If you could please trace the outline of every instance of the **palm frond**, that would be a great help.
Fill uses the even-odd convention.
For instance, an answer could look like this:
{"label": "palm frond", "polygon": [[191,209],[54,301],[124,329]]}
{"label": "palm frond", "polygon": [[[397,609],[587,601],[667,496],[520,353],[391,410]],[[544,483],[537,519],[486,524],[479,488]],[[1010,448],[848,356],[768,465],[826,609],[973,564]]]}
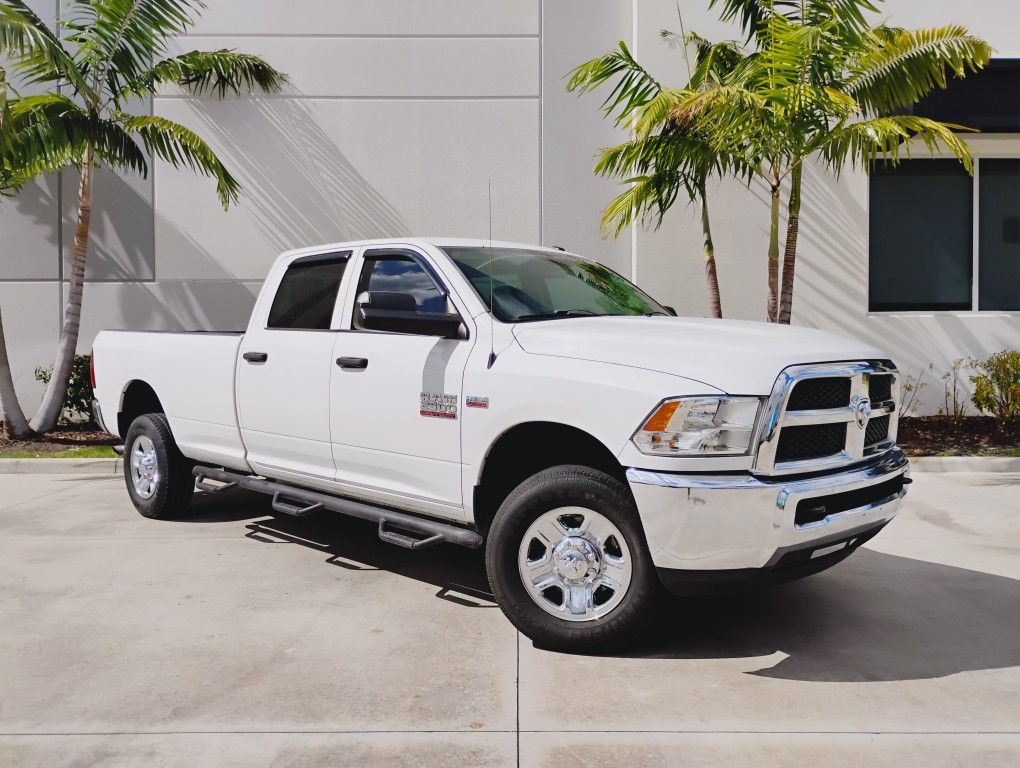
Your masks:
{"label": "palm frond", "polygon": [[894,34],[877,33],[871,39],[872,44],[854,63],[845,90],[859,101],[868,113],[886,113],[911,106],[934,89],[947,87],[950,71],[960,77],[987,65],[991,55],[991,48],[986,42],[969,34],[964,26],[950,25],[943,27],[908,31],[900,30]]}
{"label": "palm frond", "polygon": [[15,68],[27,83],[36,83],[66,81],[85,95],[91,94],[92,90],[78,70],[72,57],[64,48],[62,42],[37,14],[22,0],[4,0],[0,7],[0,54],[11,57]]}
{"label": "palm frond", "polygon": [[8,160],[12,167],[19,166],[24,175],[58,171],[81,160],[86,147],[91,147],[97,159],[108,165],[146,175],[148,171],[148,164],[144,153],[134,140],[117,121],[102,118],[85,109],[70,97],[59,93],[48,92],[13,100],[9,110],[13,135]]}
{"label": "palm frond", "polygon": [[860,164],[866,167],[878,159],[897,165],[902,154],[910,155],[910,140],[918,140],[933,155],[945,149],[952,153],[964,166],[968,173],[972,173],[972,158],[967,144],[956,132],[968,130],[958,125],[947,124],[926,118],[909,115],[898,115],[864,120],[844,126],[832,132],[820,149],[822,157],[837,174],[847,161],[854,167]]}
{"label": "palm frond", "polygon": [[79,56],[100,87],[106,87],[110,93],[117,93],[125,80],[132,80],[151,67],[152,60],[165,52],[168,39],[185,31],[194,21],[195,14],[205,8],[204,0],[88,0],[89,20],[74,37],[80,48]]}
{"label": "palm frond", "polygon": [[160,116],[140,116],[118,115],[119,121],[127,131],[139,136],[147,150],[176,167],[187,167],[216,181],[217,193],[224,208],[237,201],[240,186],[206,142],[191,130],[180,124]]}
{"label": "palm frond", "polygon": [[236,94],[258,90],[267,93],[278,92],[286,81],[286,76],[275,69],[260,57],[227,49],[210,51],[191,51],[162,61],[123,86],[117,97],[133,94],[140,96],[149,95],[161,85],[168,84],[178,85],[199,94],[211,92],[222,98],[229,92]]}
{"label": "palm frond", "polygon": [[619,41],[616,49],[605,55],[581,64],[570,73],[566,87],[568,91],[583,94],[589,93],[614,78],[619,79],[601,105],[603,113],[614,118],[618,124],[625,122],[635,110],[644,106],[656,96],[661,89],[660,83],[635,60],[625,42]]}
{"label": "palm frond", "polygon": [[604,234],[616,236],[627,227],[638,221],[649,223],[655,228],[660,227],[665,214],[674,203],[680,191],[687,188],[686,178],[678,171],[665,171],[626,179],[627,188],[606,205],[601,221],[601,228]]}
{"label": "palm frond", "polygon": [[867,26],[866,14],[877,12],[877,6],[867,0],[710,0],[709,8],[720,6],[722,21],[737,20],[749,39],[762,36],[769,19],[780,16],[801,24],[813,24],[835,20],[846,30],[864,30]]}

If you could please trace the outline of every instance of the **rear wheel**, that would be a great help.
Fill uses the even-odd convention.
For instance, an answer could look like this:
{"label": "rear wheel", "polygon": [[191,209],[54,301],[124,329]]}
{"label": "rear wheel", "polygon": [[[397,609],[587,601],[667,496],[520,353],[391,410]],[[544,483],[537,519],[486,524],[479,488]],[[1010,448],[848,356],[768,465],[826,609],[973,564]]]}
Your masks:
{"label": "rear wheel", "polygon": [[143,516],[151,518],[163,518],[181,515],[189,508],[194,489],[194,478],[191,473],[193,464],[182,455],[176,445],[165,416],[160,413],[139,415],[130,425],[125,439],[124,472],[128,492],[135,507]]}
{"label": "rear wheel", "polygon": [[498,603],[516,627],[542,646],[572,651],[620,646],[634,639],[650,620],[659,588],[632,496],[620,481],[600,471],[581,466],[559,466],[531,476],[508,496],[498,511],[488,534],[486,562],[489,579]]}

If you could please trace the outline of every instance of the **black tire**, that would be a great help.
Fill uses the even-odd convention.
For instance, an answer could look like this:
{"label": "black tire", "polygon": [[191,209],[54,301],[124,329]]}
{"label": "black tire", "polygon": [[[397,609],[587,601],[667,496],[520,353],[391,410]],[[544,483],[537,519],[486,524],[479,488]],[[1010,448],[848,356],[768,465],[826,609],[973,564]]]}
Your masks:
{"label": "black tire", "polygon": [[[161,413],[139,415],[131,424],[126,434],[124,458],[124,476],[128,492],[135,507],[144,517],[157,519],[183,516],[189,509],[194,490],[195,481],[192,472],[193,463],[181,454],[175,442],[165,416]],[[151,495],[147,496],[136,487],[134,470],[132,464],[132,455],[141,437],[151,442],[158,470],[158,477],[152,485]]]}
{"label": "black tire", "polygon": [[[624,484],[607,474],[586,466],[562,465],[539,472],[521,483],[502,503],[489,530],[486,547],[486,567],[489,581],[497,602],[514,625],[539,646],[563,651],[610,650],[624,646],[639,637],[654,613],[661,589],[632,496]],[[621,601],[604,616],[584,621],[571,621],[552,615],[541,607],[526,589],[517,563],[522,541],[531,526],[542,514],[561,507],[582,507],[599,513],[611,522],[623,536],[631,556],[631,581]]]}

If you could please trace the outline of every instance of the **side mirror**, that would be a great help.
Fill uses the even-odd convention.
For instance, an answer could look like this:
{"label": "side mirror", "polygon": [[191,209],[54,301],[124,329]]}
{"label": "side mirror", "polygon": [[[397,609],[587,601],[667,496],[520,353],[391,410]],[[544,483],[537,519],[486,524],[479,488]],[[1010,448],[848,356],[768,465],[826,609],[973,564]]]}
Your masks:
{"label": "side mirror", "polygon": [[370,292],[359,297],[357,310],[360,327],[368,330],[434,336],[450,339],[459,339],[464,337],[462,330],[462,319],[458,313],[442,313],[422,312],[418,310],[416,300],[412,294],[393,292]]}
{"label": "side mirror", "polygon": [[676,317],[678,312],[671,306],[666,305],[662,305],[665,310],[667,311],[669,315]]}

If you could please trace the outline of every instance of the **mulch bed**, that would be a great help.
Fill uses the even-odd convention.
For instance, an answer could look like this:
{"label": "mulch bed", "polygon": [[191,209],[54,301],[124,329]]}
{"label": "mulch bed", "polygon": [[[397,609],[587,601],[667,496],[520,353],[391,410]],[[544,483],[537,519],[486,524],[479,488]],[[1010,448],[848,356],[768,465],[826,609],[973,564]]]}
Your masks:
{"label": "mulch bed", "polygon": [[47,453],[56,453],[70,449],[91,446],[108,446],[118,445],[121,441],[116,437],[101,430],[94,424],[69,424],[59,426],[56,430],[31,440],[10,440],[0,430],[0,450],[20,450]]}
{"label": "mulch bed", "polygon": [[939,455],[976,455],[995,452],[1002,449],[1020,447],[1020,419],[1014,419],[1012,423],[1002,427],[993,417],[977,416],[956,419],[948,416],[927,416],[923,417],[906,417],[899,419],[898,442],[910,456]]}

